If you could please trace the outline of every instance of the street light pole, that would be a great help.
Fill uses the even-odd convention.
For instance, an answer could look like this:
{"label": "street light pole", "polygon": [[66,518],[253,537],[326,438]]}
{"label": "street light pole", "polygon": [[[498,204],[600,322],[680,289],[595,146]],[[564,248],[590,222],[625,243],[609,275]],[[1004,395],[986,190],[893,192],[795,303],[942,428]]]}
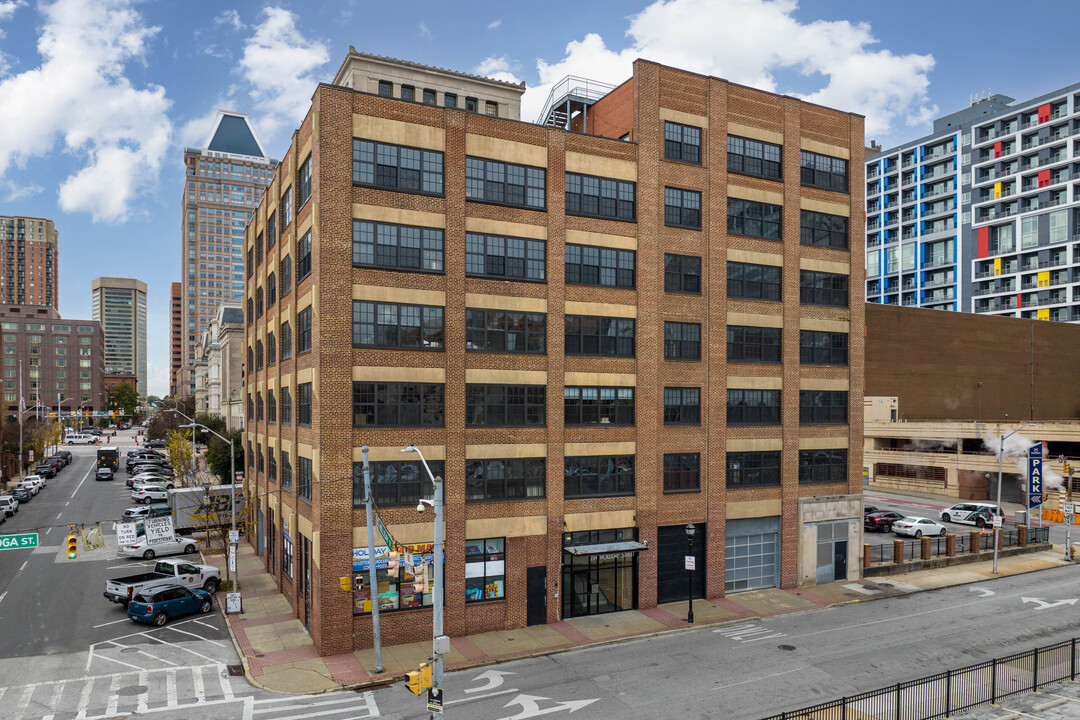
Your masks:
{"label": "street light pole", "polygon": [[[188,420],[192,429],[192,436],[191,440],[192,444],[191,470],[189,486],[195,486],[197,481],[196,472],[197,460],[194,427],[197,424],[195,420],[175,408],[169,408],[164,411],[178,414]],[[231,479],[235,480],[235,474],[233,474]]]}
{"label": "street light pole", "polygon": [[[230,448],[230,506],[231,513],[230,522],[231,536],[236,530],[235,483],[236,478],[235,469],[235,452],[233,440],[224,437],[204,425],[193,422],[188,425],[179,427],[191,427],[194,439],[194,429],[197,427],[212,434],[228,444]],[[234,590],[239,587],[238,578],[238,562],[237,569],[233,572]],[[233,548],[234,553],[238,554],[238,540],[234,542],[230,540],[230,544]]]}
{"label": "street light pole", "polygon": [[688,540],[688,553],[686,561],[688,600],[688,611],[687,620],[688,624],[694,624],[692,585],[693,570],[689,567],[693,557],[693,538],[697,529],[691,521],[685,526],[685,530]]}

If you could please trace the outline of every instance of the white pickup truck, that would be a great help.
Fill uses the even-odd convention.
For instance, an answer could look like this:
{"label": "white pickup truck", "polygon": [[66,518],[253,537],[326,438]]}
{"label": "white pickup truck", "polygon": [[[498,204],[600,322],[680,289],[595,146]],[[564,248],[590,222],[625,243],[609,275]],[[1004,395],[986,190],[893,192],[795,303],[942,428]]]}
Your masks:
{"label": "white pickup truck", "polygon": [[220,584],[220,572],[216,567],[205,565],[197,565],[181,559],[160,560],[155,564],[153,572],[139,574],[115,579],[107,580],[104,597],[115,603],[127,604],[136,594],[146,589],[162,585],[177,585],[189,588],[200,588],[211,594],[216,592]]}

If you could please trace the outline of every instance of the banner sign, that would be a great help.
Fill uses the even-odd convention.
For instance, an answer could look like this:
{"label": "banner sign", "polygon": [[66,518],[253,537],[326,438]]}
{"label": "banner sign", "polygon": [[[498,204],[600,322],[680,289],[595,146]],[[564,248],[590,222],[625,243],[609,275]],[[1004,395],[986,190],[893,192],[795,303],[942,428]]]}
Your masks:
{"label": "banner sign", "polygon": [[[406,552],[414,555],[414,563],[421,563],[431,564],[433,560],[434,543],[418,543],[416,544],[406,544],[401,546]],[[368,547],[353,548],[353,572],[367,571],[369,567]],[[375,546],[375,569],[386,569],[390,550],[388,546]]]}
{"label": "banner sign", "polygon": [[1028,508],[1034,508],[1042,505],[1043,481],[1043,471],[1042,467],[1043,453],[1043,448],[1041,442],[1030,447],[1028,453]]}

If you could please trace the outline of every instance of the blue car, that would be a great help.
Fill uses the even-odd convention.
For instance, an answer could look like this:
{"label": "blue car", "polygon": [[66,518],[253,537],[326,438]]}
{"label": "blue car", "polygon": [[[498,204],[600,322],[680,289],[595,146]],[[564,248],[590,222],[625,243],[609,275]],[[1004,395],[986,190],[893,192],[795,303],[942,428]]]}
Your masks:
{"label": "blue car", "polygon": [[134,596],[127,609],[127,614],[133,621],[152,623],[158,626],[164,626],[169,619],[197,612],[204,614],[210,612],[213,606],[210,594],[200,589],[194,589],[173,585],[166,585],[142,591]]}

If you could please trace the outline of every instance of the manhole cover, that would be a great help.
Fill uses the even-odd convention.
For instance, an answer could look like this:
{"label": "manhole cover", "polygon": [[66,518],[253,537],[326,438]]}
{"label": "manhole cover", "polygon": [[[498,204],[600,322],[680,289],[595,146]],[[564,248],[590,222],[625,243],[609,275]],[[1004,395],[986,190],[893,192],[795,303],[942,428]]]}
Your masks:
{"label": "manhole cover", "polygon": [[124,653],[135,653],[139,652],[139,648],[130,647],[126,647],[128,648],[124,648],[119,652]]}
{"label": "manhole cover", "polygon": [[227,665],[228,675],[233,676],[243,676],[243,665]]}
{"label": "manhole cover", "polygon": [[782,644],[778,646],[778,650],[779,649],[787,651],[793,651],[797,648],[795,646],[787,644]]}
{"label": "manhole cover", "polygon": [[148,688],[145,686],[138,685],[136,686],[130,686],[118,689],[117,694],[121,696],[133,696],[142,694],[147,692]]}

